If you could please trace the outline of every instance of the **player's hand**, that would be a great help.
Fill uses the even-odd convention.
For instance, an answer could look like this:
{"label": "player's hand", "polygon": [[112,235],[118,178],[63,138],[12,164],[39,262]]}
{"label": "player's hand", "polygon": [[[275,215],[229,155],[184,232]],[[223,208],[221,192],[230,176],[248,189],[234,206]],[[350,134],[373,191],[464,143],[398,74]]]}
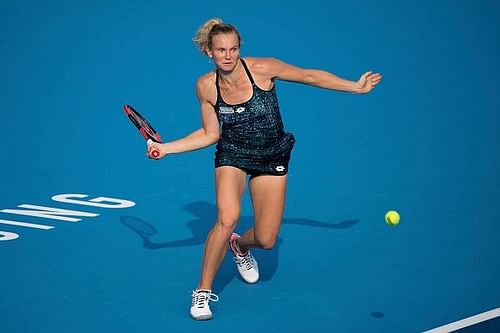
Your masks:
{"label": "player's hand", "polygon": [[[147,152],[146,154],[148,158],[158,160],[166,156],[166,153],[163,148],[163,144],[158,143],[151,141],[153,140],[148,140],[147,143]],[[158,154],[156,157],[153,152],[157,152]]]}
{"label": "player's hand", "polygon": [[373,89],[380,83],[382,79],[382,75],[378,73],[373,73],[372,71],[368,71],[361,76],[357,83],[358,87],[358,89],[357,89],[359,93],[367,93],[371,91]]}

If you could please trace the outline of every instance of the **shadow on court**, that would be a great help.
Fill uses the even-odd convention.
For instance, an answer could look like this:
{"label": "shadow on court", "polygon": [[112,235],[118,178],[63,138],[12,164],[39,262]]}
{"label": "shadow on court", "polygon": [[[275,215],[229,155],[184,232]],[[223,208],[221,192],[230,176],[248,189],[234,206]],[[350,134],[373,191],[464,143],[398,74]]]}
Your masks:
{"label": "shadow on court", "polygon": [[[186,205],[184,208],[197,218],[188,221],[187,226],[191,230],[192,236],[188,238],[163,242],[151,241],[150,237],[154,236],[157,232],[156,228],[150,223],[136,217],[130,216],[121,216],[121,223],[134,232],[142,239],[144,248],[153,250],[158,249],[203,245],[216,217],[216,205],[203,201],[198,201]],[[279,260],[278,256],[280,247],[284,240],[279,237],[273,249],[266,251],[255,251],[254,254],[258,262],[261,269],[260,281],[268,281],[273,277],[277,269]],[[284,217],[283,224],[292,224],[329,229],[346,229],[351,227],[358,223],[356,219],[343,221],[336,223],[330,223],[301,218],[290,218]],[[235,272],[231,256],[226,256],[219,270],[214,288],[221,292],[227,284],[234,278]],[[242,231],[251,227],[253,223],[253,216],[241,216],[237,227],[237,231]]]}
{"label": "shadow on court", "polygon": [[[150,249],[154,249],[178,247],[192,246],[204,244],[207,235],[211,228],[216,217],[216,206],[203,200],[185,205],[185,209],[197,217],[187,222],[188,229],[191,229],[192,236],[184,239],[164,242],[154,242],[149,239],[158,232],[153,225],[141,219],[131,216],[122,216],[121,221],[124,225],[136,233],[143,241],[143,247]],[[351,227],[359,222],[358,220],[348,220],[335,223],[330,223],[301,218],[289,218],[285,217],[282,224],[292,224],[331,229],[346,229]],[[241,216],[240,220],[237,227],[238,230],[245,230],[251,226],[253,222],[253,216]]]}

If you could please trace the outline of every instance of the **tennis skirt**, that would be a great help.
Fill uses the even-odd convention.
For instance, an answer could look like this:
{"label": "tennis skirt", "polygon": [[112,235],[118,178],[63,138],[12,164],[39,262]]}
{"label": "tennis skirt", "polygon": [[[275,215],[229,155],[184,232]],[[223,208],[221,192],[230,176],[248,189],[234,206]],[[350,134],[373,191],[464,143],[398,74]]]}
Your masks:
{"label": "tennis skirt", "polygon": [[249,144],[236,144],[223,139],[220,139],[216,147],[215,160],[215,167],[228,166],[232,166],[240,169],[244,171],[248,174],[253,177],[260,175],[273,175],[282,176],[288,174],[288,167],[293,147],[295,143],[295,137],[290,133],[286,133],[282,138],[277,141],[263,147],[253,147]]}

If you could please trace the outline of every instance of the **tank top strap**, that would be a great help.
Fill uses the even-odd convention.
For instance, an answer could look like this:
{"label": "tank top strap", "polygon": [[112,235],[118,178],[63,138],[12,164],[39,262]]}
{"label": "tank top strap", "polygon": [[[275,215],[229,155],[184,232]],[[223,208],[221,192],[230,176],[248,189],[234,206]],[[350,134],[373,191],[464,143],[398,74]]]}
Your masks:
{"label": "tank top strap", "polygon": [[251,74],[251,73],[248,68],[246,62],[242,59],[244,58],[240,58],[241,61],[247,75],[249,79],[253,86],[254,84],[255,86],[255,83],[252,75]]}
{"label": "tank top strap", "polygon": [[215,70],[216,80],[215,82],[217,95],[217,100],[219,100],[220,96],[219,78],[219,75],[218,70]]}

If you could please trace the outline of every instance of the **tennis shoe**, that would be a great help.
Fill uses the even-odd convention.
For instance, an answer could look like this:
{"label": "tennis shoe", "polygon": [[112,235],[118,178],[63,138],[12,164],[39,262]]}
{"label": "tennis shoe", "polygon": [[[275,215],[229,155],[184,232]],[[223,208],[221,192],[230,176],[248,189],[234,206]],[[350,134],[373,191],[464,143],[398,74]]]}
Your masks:
{"label": "tennis shoe", "polygon": [[208,320],[212,318],[212,313],[210,309],[209,303],[210,301],[217,302],[219,299],[219,297],[211,292],[211,290],[199,289],[192,292],[192,304],[190,310],[190,314],[193,319],[198,320]]}
{"label": "tennis shoe", "polygon": [[234,233],[231,236],[229,243],[229,246],[234,255],[233,259],[237,266],[238,271],[243,280],[248,283],[252,284],[258,282],[259,278],[259,271],[257,262],[249,250],[245,253],[242,253],[239,251],[236,243],[240,237],[238,234]]}

